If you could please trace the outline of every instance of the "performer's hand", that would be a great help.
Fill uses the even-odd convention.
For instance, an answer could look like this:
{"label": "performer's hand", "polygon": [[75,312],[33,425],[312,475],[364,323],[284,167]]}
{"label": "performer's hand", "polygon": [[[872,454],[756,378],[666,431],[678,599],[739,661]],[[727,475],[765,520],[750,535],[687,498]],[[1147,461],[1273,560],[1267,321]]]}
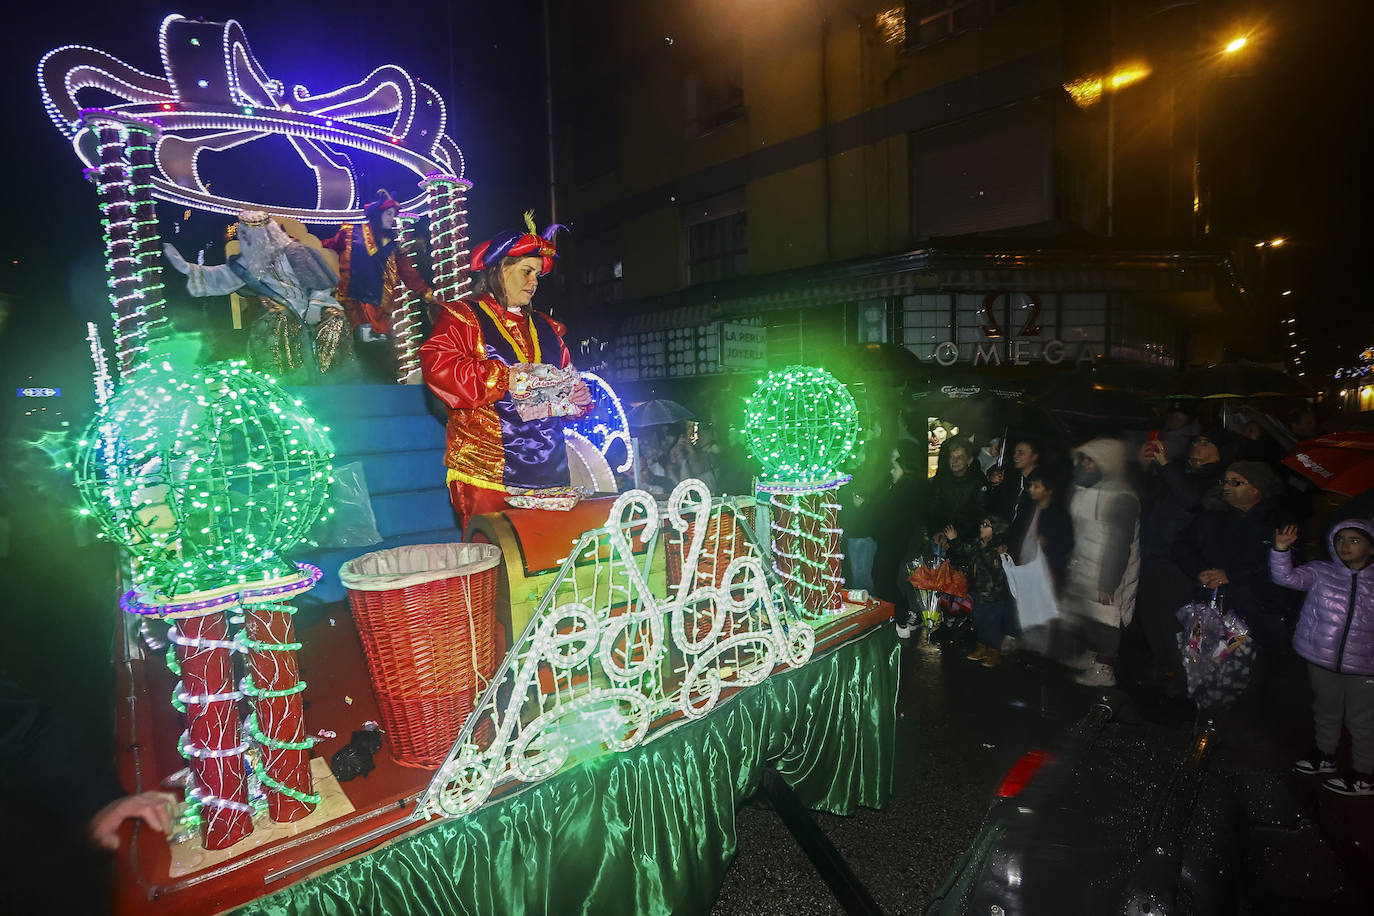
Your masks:
{"label": "performer's hand", "polygon": [[176,796],[166,792],[150,791],[135,795],[122,797],[108,804],[94,815],[90,822],[90,836],[98,846],[113,851],[118,849],[120,844],[119,830],[125,819],[136,818],[143,820],[148,826],[165,834],[171,825],[172,811],[176,801]]}
{"label": "performer's hand", "polygon": [[188,275],[190,271],[190,266],[186,260],[182,257],[177,249],[170,242],[163,245],[163,251],[173,268],[184,275]]}
{"label": "performer's hand", "polygon": [[1104,605],[1108,605],[1112,604],[1113,597],[1112,593],[1106,591],[1098,590],[1097,595],[1097,602]]}
{"label": "performer's hand", "polygon": [[569,395],[569,401],[583,413],[588,412],[594,404],[594,399],[584,379],[579,376],[576,381]]}

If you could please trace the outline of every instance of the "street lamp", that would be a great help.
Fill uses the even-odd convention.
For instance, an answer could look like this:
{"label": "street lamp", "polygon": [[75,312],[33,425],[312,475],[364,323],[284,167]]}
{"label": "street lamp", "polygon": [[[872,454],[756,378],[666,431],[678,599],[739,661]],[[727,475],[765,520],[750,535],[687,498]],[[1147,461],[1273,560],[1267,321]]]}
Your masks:
{"label": "street lamp", "polygon": [[1229,42],[1223,49],[1224,53],[1233,54],[1239,51],[1245,47],[1247,43],[1247,38],[1242,35]]}

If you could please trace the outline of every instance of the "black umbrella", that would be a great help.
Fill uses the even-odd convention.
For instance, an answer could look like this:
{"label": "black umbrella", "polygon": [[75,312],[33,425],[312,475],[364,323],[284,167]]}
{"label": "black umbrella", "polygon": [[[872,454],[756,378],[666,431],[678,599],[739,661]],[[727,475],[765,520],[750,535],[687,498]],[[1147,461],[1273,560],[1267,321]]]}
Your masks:
{"label": "black umbrella", "polygon": [[927,374],[928,368],[909,347],[896,344],[878,343],[867,343],[845,346],[834,350],[824,362],[824,367],[847,385],[873,385],[883,390],[895,390],[919,381]]}
{"label": "black umbrella", "polygon": [[1152,427],[1157,422],[1154,410],[1138,395],[1128,390],[1106,387],[1083,376],[1065,376],[1051,382],[1034,398],[1034,405],[1072,428],[1088,426],[1098,429],[1144,429]]}
{"label": "black umbrella", "polygon": [[630,427],[635,428],[670,424],[695,418],[694,414],[687,408],[675,401],[664,399],[655,399],[632,407],[627,414],[627,420]]}
{"label": "black umbrella", "polygon": [[1309,397],[1312,392],[1305,384],[1280,370],[1246,360],[1239,360],[1188,371],[1179,376],[1165,389],[1167,397],[1213,399],[1237,399],[1267,397]]}

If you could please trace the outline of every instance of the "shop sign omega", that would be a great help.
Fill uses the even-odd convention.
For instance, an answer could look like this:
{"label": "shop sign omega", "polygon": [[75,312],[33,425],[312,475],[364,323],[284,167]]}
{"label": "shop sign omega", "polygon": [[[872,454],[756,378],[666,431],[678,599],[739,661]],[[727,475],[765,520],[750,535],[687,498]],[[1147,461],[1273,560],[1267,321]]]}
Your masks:
{"label": "shop sign omega", "polygon": [[[1079,365],[1095,363],[1100,344],[1093,341],[1066,342],[1057,338],[1040,339],[1044,329],[1040,322],[1041,301],[1036,293],[1025,294],[1031,307],[1030,314],[1012,340],[993,312],[993,305],[1002,293],[988,293],[979,311],[985,321],[980,327],[981,339],[963,341],[963,347],[972,346],[971,362],[975,366],[1026,366],[1036,362],[1058,365],[1066,362]],[[923,357],[943,366],[952,366],[960,361],[960,341],[947,340],[934,344],[928,357],[918,352],[918,357]]]}

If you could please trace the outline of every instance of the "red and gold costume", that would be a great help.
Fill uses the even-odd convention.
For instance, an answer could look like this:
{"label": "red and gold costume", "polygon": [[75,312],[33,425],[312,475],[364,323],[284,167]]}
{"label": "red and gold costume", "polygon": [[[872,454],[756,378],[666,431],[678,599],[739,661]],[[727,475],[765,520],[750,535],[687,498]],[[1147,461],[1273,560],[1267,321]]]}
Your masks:
{"label": "red and gold costume", "polygon": [[452,500],[465,528],[472,515],[504,509],[506,492],[569,485],[569,474],[560,417],[523,420],[517,412],[509,392],[511,365],[546,363],[563,369],[570,365],[570,354],[562,339],[567,328],[542,312],[505,310],[491,295],[442,305],[432,336],[419,349],[425,383],[449,408],[445,459]]}

